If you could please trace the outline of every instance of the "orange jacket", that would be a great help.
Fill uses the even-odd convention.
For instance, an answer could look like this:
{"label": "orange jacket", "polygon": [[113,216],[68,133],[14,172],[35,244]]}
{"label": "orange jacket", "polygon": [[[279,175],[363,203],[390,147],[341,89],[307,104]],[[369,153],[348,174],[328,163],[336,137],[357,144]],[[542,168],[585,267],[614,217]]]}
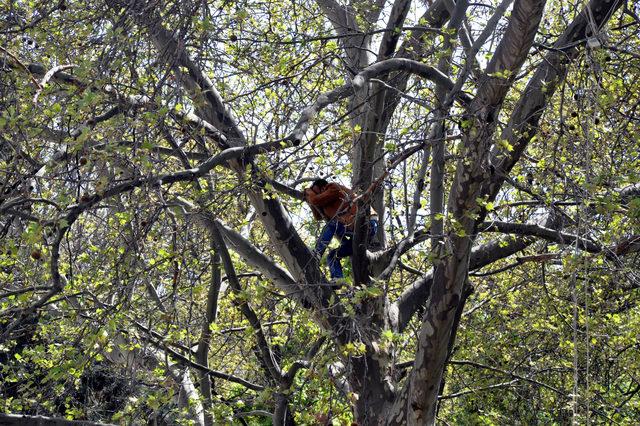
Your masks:
{"label": "orange jacket", "polygon": [[320,194],[316,194],[311,191],[306,191],[305,199],[310,205],[316,219],[320,219],[317,214],[320,213],[325,219],[330,220],[335,218],[341,223],[349,228],[353,228],[354,219],[357,212],[357,205],[351,201],[356,197],[351,189],[335,183],[329,183]]}

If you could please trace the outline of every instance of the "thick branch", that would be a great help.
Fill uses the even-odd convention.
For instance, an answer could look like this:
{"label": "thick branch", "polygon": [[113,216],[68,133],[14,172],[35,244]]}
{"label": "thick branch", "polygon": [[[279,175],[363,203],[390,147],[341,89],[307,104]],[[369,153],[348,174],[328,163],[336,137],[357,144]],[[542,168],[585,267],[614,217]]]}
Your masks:
{"label": "thick branch", "polygon": [[391,57],[396,48],[401,33],[399,29],[403,24],[409,11],[411,4],[411,0],[395,0],[390,13],[386,28],[387,30],[384,34],[378,52],[378,61]]}
{"label": "thick branch", "polygon": [[[22,65],[22,63],[16,58],[9,56],[8,60],[4,63],[12,69],[19,71],[27,71],[32,77],[36,76],[44,78],[47,74],[48,70],[44,65],[33,63]],[[52,81],[57,83],[74,86],[80,89],[84,89],[89,86],[86,83],[72,75],[60,69],[56,70],[54,68],[55,72],[49,77],[48,81]]]}
{"label": "thick branch", "polygon": [[[206,120],[222,131],[229,139],[228,145],[222,145],[222,147],[246,145],[246,139],[230,109],[226,107],[219,93],[209,78],[189,56],[181,40],[177,40],[171,32],[165,28],[157,10],[142,0],[123,3],[118,0],[110,0],[111,6],[124,6],[132,12],[134,18],[139,25],[147,30],[156,49],[160,54],[162,59],[170,65],[178,75],[186,77],[182,80],[186,87],[191,93],[194,100],[200,99],[206,101],[206,107],[199,106]],[[187,69],[185,76],[180,67]],[[195,105],[201,105],[198,101]]]}
{"label": "thick branch", "polygon": [[259,270],[279,288],[286,293],[294,296],[300,292],[300,288],[292,277],[281,267],[238,233],[225,225],[217,219],[213,221],[219,228],[225,239],[232,248],[235,251],[244,259],[247,264]]}
{"label": "thick branch", "polygon": [[492,221],[490,222],[484,222],[479,225],[479,232],[497,232],[513,234],[521,236],[531,236],[541,238],[545,240],[563,245],[573,245],[579,249],[595,254],[602,253],[611,258],[636,252],[640,243],[640,236],[634,235],[625,238],[619,242],[609,247],[604,246],[592,240],[573,234],[566,233],[555,229],[535,224],[509,223],[510,222]]}
{"label": "thick branch", "polygon": [[304,201],[305,197],[304,196],[304,192],[297,190],[296,189],[281,183],[274,180],[269,180],[268,182],[276,191],[280,192],[300,201]]}
{"label": "thick branch", "polygon": [[297,284],[287,271],[282,268],[257,248],[249,241],[214,217],[210,213],[203,211],[197,211],[195,206],[185,200],[179,199],[176,201],[186,208],[189,213],[196,215],[203,225],[212,233],[217,228],[228,243],[247,263],[257,269],[274,283],[278,287],[286,293],[298,294],[299,290]]}
{"label": "thick branch", "polygon": [[[428,298],[433,280],[433,271],[431,271],[405,289],[399,298],[390,307],[389,311],[394,329],[400,331],[404,330],[415,313],[418,310],[425,304]],[[497,240],[481,245],[473,250],[470,257],[469,268],[471,270],[480,268],[502,259],[510,256],[524,249],[535,241],[530,238],[510,238]]]}
{"label": "thick branch", "polygon": [[595,242],[576,235],[562,232],[536,224],[531,224],[513,223],[497,221],[491,221],[480,224],[478,228],[478,232],[495,232],[508,233],[523,236],[535,236],[553,242],[564,245],[569,245],[574,244],[580,249],[592,253],[600,253],[605,249]]}
{"label": "thick branch", "polygon": [[[369,56],[368,51],[371,40],[371,35],[363,32],[356,21],[357,17],[354,8],[348,4],[344,6],[333,0],[315,0],[322,11],[329,20],[340,38],[341,45],[346,55],[347,67],[351,75],[357,74],[358,70],[369,64]],[[373,6],[370,10],[375,13],[379,13],[382,8]]]}
{"label": "thick branch", "polygon": [[282,371],[276,360],[269,343],[266,338],[260,321],[257,315],[245,299],[241,297],[242,288],[238,279],[230,256],[218,224],[215,220],[210,230],[217,251],[220,255],[230,285],[236,296],[235,303],[239,308],[252,327],[254,331],[260,355],[260,360],[275,383],[278,383],[282,377]]}
{"label": "thick branch", "polygon": [[507,126],[500,136],[500,140],[507,140],[513,147],[513,151],[506,154],[497,147],[493,148],[490,162],[495,168],[495,173],[488,184],[483,188],[483,195],[487,196],[490,200],[494,200],[512,169],[522,156],[530,142],[538,130],[538,123],[549,101],[566,76],[568,65],[577,55],[584,44],[590,19],[589,15],[593,16],[594,23],[598,29],[603,27],[611,16],[624,2],[607,0],[591,0],[588,4],[572,22],[554,44],[552,49],[544,58],[529,82],[512,113]]}
{"label": "thick branch", "polygon": [[[319,96],[314,104],[308,107],[301,113],[301,117],[292,132],[286,139],[292,141],[294,145],[299,144],[302,140],[309,126],[311,120],[321,111],[327,106],[338,101],[346,98],[364,86],[370,79],[379,77],[395,71],[402,71],[418,75],[433,82],[437,85],[445,87],[448,90],[452,88],[454,84],[447,76],[433,67],[420,62],[408,59],[397,58],[382,61],[372,65],[364,69],[353,78],[351,82],[345,84],[329,92],[324,93]],[[470,97],[463,93],[459,93],[457,97],[460,101],[467,103],[471,101]]]}

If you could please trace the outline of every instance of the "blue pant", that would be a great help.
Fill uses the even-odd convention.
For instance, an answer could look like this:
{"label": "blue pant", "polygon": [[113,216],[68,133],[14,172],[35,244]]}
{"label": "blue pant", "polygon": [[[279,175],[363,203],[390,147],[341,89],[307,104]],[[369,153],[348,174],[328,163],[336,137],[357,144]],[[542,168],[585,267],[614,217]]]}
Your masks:
{"label": "blue pant", "polygon": [[[321,257],[332,239],[335,235],[340,241],[340,246],[336,249],[330,251],[327,259],[330,271],[331,278],[344,278],[340,259],[353,255],[353,250],[352,245],[353,231],[349,231],[343,224],[334,219],[326,224],[316,244],[315,250]],[[369,239],[373,238],[377,232],[378,222],[376,219],[371,219],[369,223]]]}

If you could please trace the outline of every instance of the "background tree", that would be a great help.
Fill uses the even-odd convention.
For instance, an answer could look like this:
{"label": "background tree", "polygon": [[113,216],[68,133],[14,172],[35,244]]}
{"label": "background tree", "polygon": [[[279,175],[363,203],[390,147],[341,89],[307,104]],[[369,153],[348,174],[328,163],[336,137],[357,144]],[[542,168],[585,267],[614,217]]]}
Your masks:
{"label": "background tree", "polygon": [[[527,0],[475,3],[460,1],[409,2],[166,2],[108,0],[103,2],[7,2],[2,5],[1,170],[5,178],[1,188],[0,390],[6,411],[107,421],[212,424],[230,422],[401,424],[464,423],[603,421],[631,424],[638,415],[638,263],[640,203],[638,177],[638,18],[635,6],[616,0],[577,2]],[[348,287],[333,289],[310,250],[319,229],[302,202],[302,187],[319,176],[350,184],[359,195]],[[368,204],[379,212],[383,226],[374,241],[368,241]]]}

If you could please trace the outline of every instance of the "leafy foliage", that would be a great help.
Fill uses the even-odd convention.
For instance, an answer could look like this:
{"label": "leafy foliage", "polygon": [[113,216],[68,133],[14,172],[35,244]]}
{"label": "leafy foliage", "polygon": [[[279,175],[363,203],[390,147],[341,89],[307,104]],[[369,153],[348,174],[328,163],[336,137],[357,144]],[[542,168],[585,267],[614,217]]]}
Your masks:
{"label": "leafy foliage", "polygon": [[[392,31],[399,36],[395,57],[406,55],[427,66],[446,61],[451,82],[463,75],[461,91],[474,97],[490,79],[510,87],[491,120],[483,122],[453,95],[447,109],[435,81],[401,71],[378,76],[317,112],[299,146],[289,141],[306,107],[352,81],[369,63],[352,70],[353,39],[375,53],[386,37],[392,4],[356,1],[339,9],[355,19],[346,30],[331,20],[325,1],[85,2],[63,0],[55,4],[43,1],[6,1],[0,7],[0,411],[112,422],[271,424],[284,400],[284,420],[304,424],[350,424],[363,418],[357,403],[367,398],[359,386],[371,379],[385,385],[379,416],[390,414],[394,399],[409,382],[414,360],[421,349],[427,297],[404,325],[392,324],[389,306],[454,256],[451,241],[468,239],[476,249],[498,242],[495,251],[523,240],[523,248],[484,264],[465,261],[465,290],[474,292],[461,303],[439,395],[438,418],[451,424],[555,424],[601,422],[632,425],[640,415],[640,324],[638,262],[640,226],[640,163],[638,18],[631,2],[620,8],[598,32],[601,47],[587,48],[583,38],[562,79],[547,103],[533,133],[510,127],[513,111],[529,94],[527,84],[558,37],[582,8],[582,2],[549,1],[528,56],[520,68],[483,75],[513,16],[502,16],[472,62],[456,30],[432,19],[421,2],[415,2]],[[325,306],[308,304],[307,291],[328,283],[309,282],[305,272],[316,265],[310,253],[288,249],[298,235],[311,247],[323,224],[314,222],[298,191],[320,176],[363,190],[376,179],[382,182],[372,198],[382,220],[382,249],[369,258],[367,279],[358,281],[359,257],[345,261],[346,285],[330,293]],[[498,162],[515,154],[517,138],[527,138],[527,146],[495,196],[485,192],[466,201],[475,207],[456,217],[453,207],[433,210],[435,171],[441,166],[444,207],[455,200],[456,171],[474,162],[465,143],[492,127],[490,152]],[[497,4],[491,1],[468,6],[465,26],[472,40],[478,39]],[[275,141],[275,148],[231,158],[202,173],[202,165],[227,149]],[[225,234],[224,247],[211,235],[217,219],[256,249],[249,254]],[[497,237],[491,222],[548,226],[548,231],[520,227]],[[444,144],[445,163],[431,167],[437,142]],[[402,242],[409,245],[397,266],[391,255]],[[430,234],[435,222],[444,222],[444,235]],[[278,279],[298,285],[296,292],[286,292]],[[496,164],[485,163],[485,174],[492,179]],[[212,108],[218,94],[228,111]],[[445,129],[441,139],[434,138],[434,128]],[[359,153],[359,146],[375,147],[371,153]],[[465,220],[479,221],[470,233]],[[162,27],[178,47],[162,38]],[[292,219],[283,226],[277,213]],[[403,160],[386,170],[394,157]],[[392,264],[386,279],[377,278]],[[229,254],[233,270],[223,260]]]}

